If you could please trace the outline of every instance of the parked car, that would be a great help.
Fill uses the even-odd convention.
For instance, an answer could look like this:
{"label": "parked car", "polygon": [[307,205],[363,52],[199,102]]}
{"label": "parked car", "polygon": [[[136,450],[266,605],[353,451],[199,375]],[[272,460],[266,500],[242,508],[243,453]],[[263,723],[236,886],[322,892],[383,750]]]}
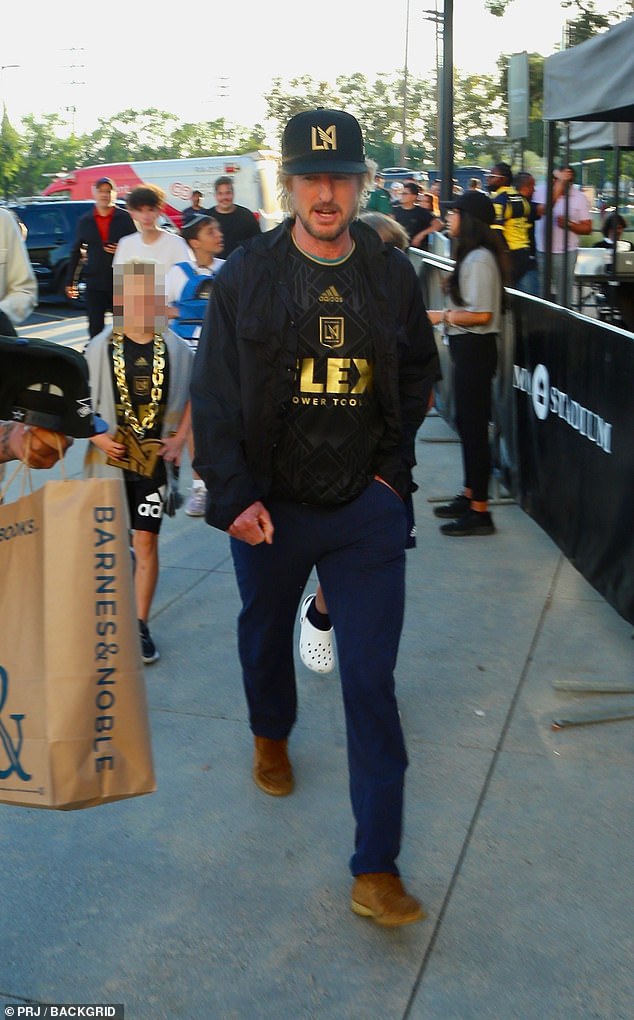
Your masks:
{"label": "parked car", "polygon": [[[90,200],[66,200],[37,197],[8,204],[7,208],[14,214],[26,232],[25,242],[38,284],[40,302],[66,302],[72,305],[83,305],[83,281],[80,267],[77,283],[79,296],[76,300],[66,298],[65,291],[66,277],[76,235],[78,221],[83,214],[94,209],[94,202]],[[158,222],[159,226],[171,232],[178,230],[167,216],[162,215]],[[119,200],[117,204],[125,209],[125,201]]]}
{"label": "parked car", "polygon": [[[479,178],[483,191],[487,191],[487,182],[488,170],[482,167],[475,165],[465,165],[461,166],[454,166],[454,180],[462,190],[467,190],[470,182],[472,178]],[[430,169],[427,171],[430,183],[440,176],[438,169]]]}
{"label": "parked car", "polygon": [[426,189],[428,185],[428,177],[426,172],[422,171],[416,171],[402,167],[386,167],[379,171],[383,176],[385,180],[385,187],[389,189],[390,185],[397,182],[402,182],[406,180],[414,180],[422,187]]}
{"label": "parked car", "polygon": [[38,284],[40,302],[68,301],[64,291],[68,267],[76,234],[77,222],[84,213],[94,209],[94,201],[75,201],[43,200],[36,198],[18,203],[11,203],[7,206],[26,229],[26,246]]}

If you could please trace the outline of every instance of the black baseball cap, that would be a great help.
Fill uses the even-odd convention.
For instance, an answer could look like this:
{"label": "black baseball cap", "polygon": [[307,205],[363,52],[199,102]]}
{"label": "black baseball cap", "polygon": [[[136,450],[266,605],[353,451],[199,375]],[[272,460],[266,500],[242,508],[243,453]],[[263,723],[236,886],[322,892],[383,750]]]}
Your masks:
{"label": "black baseball cap", "polygon": [[94,187],[96,188],[102,185],[107,184],[112,190],[116,190],[116,186],[114,181],[108,177],[104,176],[95,181]]}
{"label": "black baseball cap", "polygon": [[355,117],[344,111],[322,108],[296,114],[287,124],[282,135],[282,171],[288,175],[310,173],[338,173],[365,174],[367,170],[363,138],[360,126]]}
{"label": "black baseball cap", "polygon": [[495,220],[495,212],[492,201],[484,192],[477,190],[468,190],[451,201],[441,203],[442,209],[455,209],[465,212],[488,225],[492,225]]}
{"label": "black baseball cap", "polygon": [[49,429],[78,438],[86,438],[107,431],[107,425],[98,415],[93,414],[87,361],[79,352],[45,340],[0,336],[0,420],[17,422]]}

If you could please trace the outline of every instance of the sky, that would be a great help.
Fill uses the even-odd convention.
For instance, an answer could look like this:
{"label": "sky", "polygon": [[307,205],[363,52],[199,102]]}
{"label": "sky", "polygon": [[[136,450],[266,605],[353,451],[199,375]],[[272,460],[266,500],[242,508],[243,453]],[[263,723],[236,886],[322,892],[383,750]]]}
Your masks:
{"label": "sky", "polygon": [[[409,74],[423,77],[435,67],[435,29],[426,12],[443,7],[442,0],[409,0],[409,31],[406,38],[408,0],[388,0],[379,12],[352,0],[320,0],[315,4],[277,0],[239,0],[233,5],[209,3],[195,6],[157,0],[151,5],[140,3],[111,13],[107,8],[84,5],[72,13],[48,0],[32,0],[24,9],[17,2],[3,6],[0,54],[0,100],[6,102],[10,121],[19,129],[21,116],[56,112],[66,116],[79,134],[95,129],[98,117],[108,117],[125,109],[154,107],[174,113],[182,120],[196,122],[224,117],[229,121],[246,126],[263,120],[266,106],[262,97],[275,76],[285,80],[302,75],[333,82],[337,76],[360,72],[371,78],[380,72],[392,72],[405,66],[406,41]],[[559,46],[565,12],[552,0],[513,0],[503,20],[486,13],[482,0],[454,0],[454,64],[463,72],[495,73],[497,55],[525,50],[549,55]],[[614,8],[617,0],[597,0],[598,11]],[[34,32],[25,31],[25,11]]]}

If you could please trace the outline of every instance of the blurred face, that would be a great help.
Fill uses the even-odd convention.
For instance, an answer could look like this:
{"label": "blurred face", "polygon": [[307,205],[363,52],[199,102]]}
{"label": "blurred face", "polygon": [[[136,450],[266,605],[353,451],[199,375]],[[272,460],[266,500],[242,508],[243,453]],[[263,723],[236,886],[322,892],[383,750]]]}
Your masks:
{"label": "blurred face", "polygon": [[490,191],[495,191],[502,187],[506,183],[504,178],[493,168],[487,175],[487,185]]}
{"label": "blurred face", "polygon": [[412,208],[416,204],[417,198],[417,194],[412,192],[409,188],[404,187],[399,197],[399,201],[404,208]]}
{"label": "blurred face", "polygon": [[100,210],[108,210],[112,204],[113,205],[116,199],[116,192],[107,184],[103,184],[93,188],[93,194],[97,208]]}
{"label": "blurred face", "polygon": [[521,189],[521,193],[530,199],[533,195],[535,190],[535,179],[531,177],[527,178]]}
{"label": "blurred face", "polygon": [[458,237],[460,233],[460,211],[457,209],[452,209],[447,211],[447,223],[450,237]]}
{"label": "blurred face", "polygon": [[233,207],[234,193],[232,185],[228,184],[222,184],[217,187],[215,192],[216,204],[217,209],[222,213],[225,213],[231,211]]}
{"label": "blurred face", "polygon": [[143,230],[150,230],[156,226],[157,222],[161,215],[161,211],[160,207],[147,206],[143,206],[139,209],[130,210],[130,214],[139,227]]}
{"label": "blurred face", "polygon": [[418,201],[421,207],[426,209],[433,212],[433,199],[432,195],[426,193],[422,193],[419,197]]}
{"label": "blurred face", "polygon": [[201,195],[195,191],[192,196],[192,207],[196,209],[200,207],[201,203]]}
{"label": "blurred face", "polygon": [[347,232],[350,223],[357,213],[362,177],[355,174],[308,174],[293,176],[290,180],[290,192],[296,217],[296,234],[298,242],[302,247],[306,247],[306,239],[302,245],[300,238],[304,235],[317,241],[334,242]]}
{"label": "blurred face", "polygon": [[165,310],[166,306],[164,284],[161,273],[157,271],[157,267],[150,265],[141,267],[129,264],[116,267],[114,283],[115,324],[125,332],[134,334],[145,333],[151,337],[154,333],[162,331],[166,323]]}

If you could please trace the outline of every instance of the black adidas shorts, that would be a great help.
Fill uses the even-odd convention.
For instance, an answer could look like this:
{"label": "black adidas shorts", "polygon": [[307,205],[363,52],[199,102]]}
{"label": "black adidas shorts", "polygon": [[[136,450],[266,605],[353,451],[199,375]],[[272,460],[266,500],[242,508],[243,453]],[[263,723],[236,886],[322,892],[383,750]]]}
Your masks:
{"label": "black adidas shorts", "polygon": [[156,479],[138,477],[133,479],[125,479],[125,485],[131,524],[132,529],[158,534],[160,530],[164,509],[163,499],[164,487]]}

